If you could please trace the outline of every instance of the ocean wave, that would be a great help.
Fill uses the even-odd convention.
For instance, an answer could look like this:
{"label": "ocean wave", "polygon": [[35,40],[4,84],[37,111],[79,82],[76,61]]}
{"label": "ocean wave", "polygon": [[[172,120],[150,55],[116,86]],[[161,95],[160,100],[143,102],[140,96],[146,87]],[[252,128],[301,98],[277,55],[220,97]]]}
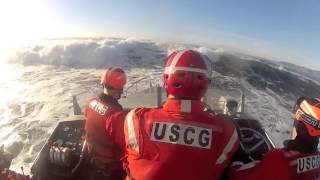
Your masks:
{"label": "ocean wave", "polygon": [[138,40],[128,38],[128,39],[107,38],[103,39],[96,38],[98,39],[79,39],[57,40],[48,40],[39,44],[18,49],[12,53],[7,59],[7,63],[11,63],[27,65],[39,65],[43,64],[50,65],[61,65],[76,68],[103,68],[112,66],[128,68],[135,67],[148,67],[163,66],[167,56],[175,50],[187,49],[195,49],[210,57],[210,59],[215,60],[220,51],[211,48],[194,45],[173,44],[160,44],[155,42]]}

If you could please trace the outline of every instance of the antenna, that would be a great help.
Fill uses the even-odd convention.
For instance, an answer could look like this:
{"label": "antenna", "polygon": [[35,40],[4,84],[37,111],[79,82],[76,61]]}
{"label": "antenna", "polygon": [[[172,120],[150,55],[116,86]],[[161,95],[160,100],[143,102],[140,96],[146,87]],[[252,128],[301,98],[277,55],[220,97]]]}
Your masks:
{"label": "antenna", "polygon": [[26,175],[24,173],[24,169],[22,165],[20,168],[22,172],[22,175]]}
{"label": "antenna", "polygon": [[78,103],[77,99],[75,95],[72,96],[72,101],[73,105],[74,115],[81,115],[82,113],[82,111],[79,104]]}
{"label": "antenna", "polygon": [[157,107],[161,107],[162,103],[162,97],[161,86],[157,84],[156,86],[157,100]]}
{"label": "antenna", "polygon": [[245,96],[243,92],[241,90],[241,98],[237,112],[240,113],[244,113],[244,112],[245,108],[244,110],[245,102]]}

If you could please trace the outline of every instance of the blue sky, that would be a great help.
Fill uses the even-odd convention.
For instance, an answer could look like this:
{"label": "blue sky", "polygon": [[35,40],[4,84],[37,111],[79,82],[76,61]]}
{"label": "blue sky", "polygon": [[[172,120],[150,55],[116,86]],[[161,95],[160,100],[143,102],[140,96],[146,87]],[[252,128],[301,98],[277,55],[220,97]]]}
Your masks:
{"label": "blue sky", "polygon": [[[50,33],[45,33],[49,28],[41,30],[42,38],[49,38],[63,36],[116,36],[133,37],[169,41],[175,41],[208,45],[227,47],[259,55],[293,61],[320,69],[320,64],[318,60],[320,56],[320,1],[316,0],[207,0],[200,1],[189,0],[120,0],[43,0],[47,15],[55,21],[55,25],[50,29]],[[39,19],[39,24],[44,21]]]}

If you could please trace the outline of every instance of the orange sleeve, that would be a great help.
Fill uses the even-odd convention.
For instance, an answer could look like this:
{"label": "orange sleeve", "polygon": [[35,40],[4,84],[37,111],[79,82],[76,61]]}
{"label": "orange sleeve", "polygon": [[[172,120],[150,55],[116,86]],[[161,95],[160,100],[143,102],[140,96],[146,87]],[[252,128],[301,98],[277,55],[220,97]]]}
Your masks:
{"label": "orange sleeve", "polygon": [[230,148],[230,152],[228,153],[227,154],[228,164],[231,158],[240,147],[240,141],[238,132],[235,126],[232,121],[228,119],[224,119],[225,121],[225,126],[224,130],[226,130],[227,131],[229,135],[226,139],[226,142],[227,144],[225,148]]}
{"label": "orange sleeve", "polygon": [[235,126],[232,122],[227,119],[222,119],[226,121],[221,121],[223,130],[225,133],[223,140],[223,146],[221,151],[216,162],[216,167],[214,168],[220,168],[222,173],[222,171],[227,171],[226,167],[227,168],[229,168],[229,165],[232,158],[236,151],[237,152],[238,151],[240,146],[240,142],[237,130]]}
{"label": "orange sleeve", "polygon": [[125,146],[124,127],[124,123],[127,112],[123,111],[118,111],[120,112],[115,112],[110,115],[106,117],[106,121],[105,125],[107,133],[118,147],[124,152],[125,150]]}
{"label": "orange sleeve", "polygon": [[264,159],[260,162],[253,162],[245,164],[232,166],[230,171],[229,176],[231,180],[257,180],[255,179],[264,180],[290,180],[290,173],[288,164],[286,159],[281,151],[281,150],[276,149],[270,151],[265,155]]}
{"label": "orange sleeve", "polygon": [[124,130],[126,147],[127,153],[134,154],[138,156],[140,155],[140,153],[139,149],[141,149],[142,145],[141,143],[140,145],[140,139],[141,137],[139,131],[140,133],[140,121],[142,116],[144,116],[144,111],[145,113],[148,108],[136,108],[134,109],[133,109],[129,112],[128,113],[125,119],[124,126]]}

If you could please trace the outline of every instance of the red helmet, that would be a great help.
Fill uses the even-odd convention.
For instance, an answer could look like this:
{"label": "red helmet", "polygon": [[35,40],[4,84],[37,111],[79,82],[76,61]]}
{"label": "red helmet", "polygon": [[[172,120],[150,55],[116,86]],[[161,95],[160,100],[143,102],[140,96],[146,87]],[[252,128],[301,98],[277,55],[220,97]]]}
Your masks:
{"label": "red helmet", "polygon": [[312,136],[316,137],[320,136],[320,98],[300,98],[297,102],[296,106],[295,107],[296,112],[295,113],[295,120],[299,121],[305,124],[306,127],[309,135]]}
{"label": "red helmet", "polygon": [[127,82],[127,78],[124,71],[123,70],[119,68],[115,68],[111,67],[112,68],[107,68],[102,75],[101,80],[101,84],[103,85],[110,86],[115,89],[122,89],[126,83]]}
{"label": "red helmet", "polygon": [[166,63],[165,70],[163,76],[165,85],[168,93],[177,97],[185,99],[199,100],[205,93],[208,87],[210,81],[208,77],[208,73],[205,61],[203,57],[199,52],[192,50],[185,50],[183,51],[177,51],[171,54],[168,59]]}

